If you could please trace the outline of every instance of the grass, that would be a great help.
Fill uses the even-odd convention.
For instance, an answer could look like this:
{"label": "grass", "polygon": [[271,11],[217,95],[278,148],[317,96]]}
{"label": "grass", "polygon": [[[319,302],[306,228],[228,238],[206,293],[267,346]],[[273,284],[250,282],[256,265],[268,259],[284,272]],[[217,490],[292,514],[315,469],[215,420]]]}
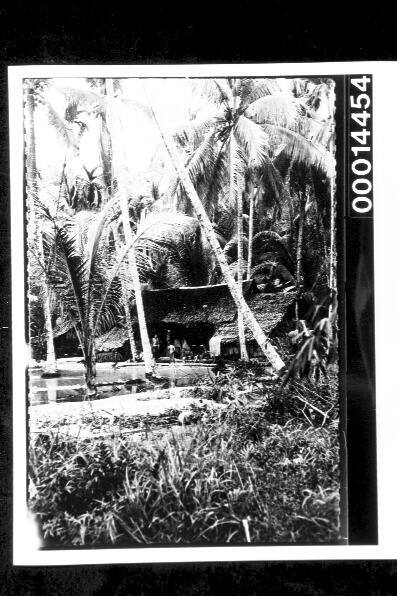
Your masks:
{"label": "grass", "polygon": [[139,442],[121,432],[121,423],[128,425],[128,421],[118,421],[118,431],[113,436],[92,441],[63,438],[53,432],[36,436],[30,446],[31,508],[38,517],[47,546],[120,546],[166,544],[229,544],[258,543],[274,544],[335,543],[339,542],[339,443],[335,389],[329,381],[315,388],[306,382],[285,388],[272,387],[257,381],[259,371],[236,366],[234,371],[221,374],[213,385],[213,399],[229,403],[222,411],[206,411],[198,407],[196,412],[197,424],[181,428],[171,426],[165,429],[147,424]]}

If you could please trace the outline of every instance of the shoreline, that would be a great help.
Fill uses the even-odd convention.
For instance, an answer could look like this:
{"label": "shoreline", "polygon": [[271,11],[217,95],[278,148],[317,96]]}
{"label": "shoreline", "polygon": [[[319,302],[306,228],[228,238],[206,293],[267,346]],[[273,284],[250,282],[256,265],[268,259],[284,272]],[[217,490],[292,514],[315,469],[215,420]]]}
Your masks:
{"label": "shoreline", "polygon": [[193,404],[204,411],[223,408],[225,404],[219,404],[205,397],[210,392],[210,388],[190,386],[153,390],[136,394],[127,393],[97,400],[76,402],[62,402],[32,405],[28,407],[29,423],[29,432],[34,435],[40,433],[52,433],[66,435],[71,438],[92,438],[114,434],[116,430],[121,432],[123,426],[125,431],[131,432],[131,428],[139,427],[139,421],[151,418],[156,418],[156,426],[160,426],[157,421],[161,416],[165,416],[164,427],[169,425],[168,412],[173,411],[173,419],[183,412],[189,413]]}

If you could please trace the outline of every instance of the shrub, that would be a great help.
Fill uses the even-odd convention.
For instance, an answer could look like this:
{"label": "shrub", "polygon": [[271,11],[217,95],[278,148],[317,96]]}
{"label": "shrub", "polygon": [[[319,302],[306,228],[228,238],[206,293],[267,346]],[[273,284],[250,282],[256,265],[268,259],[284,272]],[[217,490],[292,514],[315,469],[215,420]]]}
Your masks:
{"label": "shrub", "polygon": [[31,476],[35,489],[30,501],[32,509],[40,519],[43,533],[47,544],[76,545],[186,544],[231,543],[300,543],[337,542],[339,538],[338,521],[338,447],[337,424],[331,420],[321,426],[301,415],[288,419],[290,405],[280,415],[283,389],[250,406],[234,402],[221,412],[206,413],[206,421],[178,431],[171,428],[162,436],[151,430],[151,436],[138,443],[120,436],[92,441],[62,440],[54,436],[34,438],[31,447]]}

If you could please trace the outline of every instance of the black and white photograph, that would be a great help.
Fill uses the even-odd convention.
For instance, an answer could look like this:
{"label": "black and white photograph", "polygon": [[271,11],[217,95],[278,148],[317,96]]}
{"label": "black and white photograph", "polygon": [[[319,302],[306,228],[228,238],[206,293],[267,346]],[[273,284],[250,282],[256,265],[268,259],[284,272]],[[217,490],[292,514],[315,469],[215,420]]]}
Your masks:
{"label": "black and white photograph", "polygon": [[223,560],[304,558],[308,552],[344,557],[348,547],[379,544],[377,513],[377,465],[374,375],[373,247],[373,77],[370,70],[314,67],[271,68],[231,68],[112,68],[22,68],[11,83],[10,103],[12,183],[15,239],[13,296],[19,301],[13,315],[14,349],[14,496],[16,543],[22,546],[24,536],[32,555],[14,554],[21,561],[64,563],[101,562],[196,560],[219,556]]}
{"label": "black and white photograph", "polygon": [[341,543],[338,359],[338,324],[335,165],[335,84],[331,78],[120,79],[24,79],[24,96],[28,286],[29,380],[29,507],[38,524],[44,547],[97,546]]}

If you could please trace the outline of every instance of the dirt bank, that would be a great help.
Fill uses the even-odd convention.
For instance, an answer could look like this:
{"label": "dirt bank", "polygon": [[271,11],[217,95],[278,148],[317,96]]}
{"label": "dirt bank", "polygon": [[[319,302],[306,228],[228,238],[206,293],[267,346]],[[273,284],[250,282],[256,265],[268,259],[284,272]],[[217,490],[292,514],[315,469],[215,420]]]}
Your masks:
{"label": "dirt bank", "polygon": [[210,389],[194,387],[181,387],[160,390],[156,390],[135,394],[118,395],[103,399],[83,402],[68,402],[37,405],[29,407],[29,427],[31,433],[60,433],[71,437],[76,436],[84,438],[104,436],[117,432],[145,431],[149,427],[165,425],[178,423],[178,415],[182,412],[190,412],[193,405],[203,411],[223,407],[204,397]]}

